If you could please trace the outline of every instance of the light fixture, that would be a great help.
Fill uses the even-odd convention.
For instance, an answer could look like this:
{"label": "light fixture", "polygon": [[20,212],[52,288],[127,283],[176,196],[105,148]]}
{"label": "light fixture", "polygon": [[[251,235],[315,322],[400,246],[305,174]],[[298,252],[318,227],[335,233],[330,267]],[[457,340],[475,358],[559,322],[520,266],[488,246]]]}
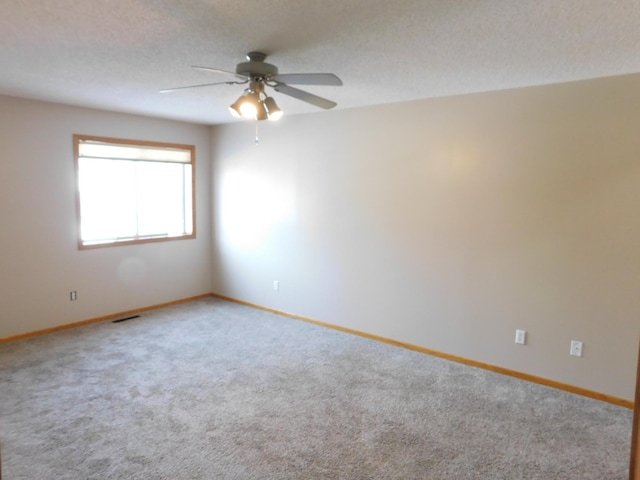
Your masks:
{"label": "light fixture", "polygon": [[272,121],[277,121],[282,117],[283,113],[276,104],[275,100],[271,97],[266,97],[263,102],[266,109],[268,115],[268,119]]}
{"label": "light fixture", "polygon": [[245,94],[244,94],[236,100],[233,104],[229,106],[229,110],[232,115],[237,118],[242,118],[242,112],[241,108],[246,96],[247,92],[245,90]]}
{"label": "light fixture", "polygon": [[257,108],[255,119],[259,121],[264,120],[265,120],[269,117],[267,109],[265,107],[264,102],[260,101]]}
{"label": "light fixture", "polygon": [[260,110],[261,105],[259,94],[252,92],[245,96],[240,106],[241,116],[246,119],[256,119]]}
{"label": "light fixture", "polygon": [[229,108],[232,115],[237,118],[251,119],[260,121],[268,119],[274,121],[279,119],[283,113],[277,106],[274,99],[264,94],[264,83],[260,80],[252,80],[250,86]]}
{"label": "light fixture", "polygon": [[258,94],[251,89],[247,89],[238,99],[237,101],[230,105],[229,109],[232,115],[238,118],[252,119],[256,119],[260,106],[261,101]]}

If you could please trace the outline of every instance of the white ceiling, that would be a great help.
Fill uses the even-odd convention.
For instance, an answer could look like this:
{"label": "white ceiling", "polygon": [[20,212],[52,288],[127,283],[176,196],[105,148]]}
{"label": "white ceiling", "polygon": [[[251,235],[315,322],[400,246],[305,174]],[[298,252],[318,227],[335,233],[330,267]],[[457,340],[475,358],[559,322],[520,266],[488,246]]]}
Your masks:
{"label": "white ceiling", "polygon": [[[191,64],[233,70],[248,51],[259,50],[269,54],[268,62],[278,65],[281,73],[332,72],[344,81],[343,87],[299,87],[338,102],[338,109],[426,98],[640,72],[640,0],[173,0],[0,0],[0,94],[211,124],[231,122],[227,108],[245,87],[224,85],[160,94],[159,89],[231,79],[227,75],[190,69]],[[273,92],[285,114],[321,111],[315,107]]]}

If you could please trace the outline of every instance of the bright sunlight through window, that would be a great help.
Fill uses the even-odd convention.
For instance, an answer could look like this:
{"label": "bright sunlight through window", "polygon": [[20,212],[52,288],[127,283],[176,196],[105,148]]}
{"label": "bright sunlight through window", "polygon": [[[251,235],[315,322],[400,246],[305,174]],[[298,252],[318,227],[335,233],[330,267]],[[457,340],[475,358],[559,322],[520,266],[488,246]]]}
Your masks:
{"label": "bright sunlight through window", "polygon": [[78,207],[80,238],[79,244],[81,248],[195,237],[194,212],[194,175],[195,147],[191,146],[74,135],[75,156],[78,188]]}

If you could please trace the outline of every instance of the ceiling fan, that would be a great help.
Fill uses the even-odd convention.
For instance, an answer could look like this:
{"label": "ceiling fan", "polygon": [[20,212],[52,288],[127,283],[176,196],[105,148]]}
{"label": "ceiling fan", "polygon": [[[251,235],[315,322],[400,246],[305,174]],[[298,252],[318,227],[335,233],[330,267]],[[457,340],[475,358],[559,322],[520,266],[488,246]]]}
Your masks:
{"label": "ceiling fan", "polygon": [[265,93],[265,87],[271,87],[276,91],[324,109],[332,109],[337,103],[297,88],[290,86],[290,84],[299,85],[342,86],[342,81],[336,75],[329,73],[303,73],[279,74],[276,66],[265,62],[267,55],[261,52],[251,52],[246,55],[247,62],[238,63],[234,72],[216,68],[197,66],[191,66],[195,69],[232,75],[236,77],[237,81],[228,81],[200,84],[166,89],[159,91],[163,93],[186,89],[225,84],[248,84],[242,95],[228,108],[234,117],[258,120],[277,120],[282,116],[282,112],[278,107],[274,99]]}

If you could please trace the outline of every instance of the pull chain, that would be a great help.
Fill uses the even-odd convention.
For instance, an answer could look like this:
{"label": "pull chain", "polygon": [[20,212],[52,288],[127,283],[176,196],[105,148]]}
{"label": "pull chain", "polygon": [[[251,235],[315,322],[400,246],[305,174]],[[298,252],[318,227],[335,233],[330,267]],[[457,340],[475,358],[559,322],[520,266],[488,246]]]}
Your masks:
{"label": "pull chain", "polygon": [[258,128],[258,123],[256,120],[256,124],[255,141],[255,146],[258,147],[259,147],[260,143],[259,141]]}

